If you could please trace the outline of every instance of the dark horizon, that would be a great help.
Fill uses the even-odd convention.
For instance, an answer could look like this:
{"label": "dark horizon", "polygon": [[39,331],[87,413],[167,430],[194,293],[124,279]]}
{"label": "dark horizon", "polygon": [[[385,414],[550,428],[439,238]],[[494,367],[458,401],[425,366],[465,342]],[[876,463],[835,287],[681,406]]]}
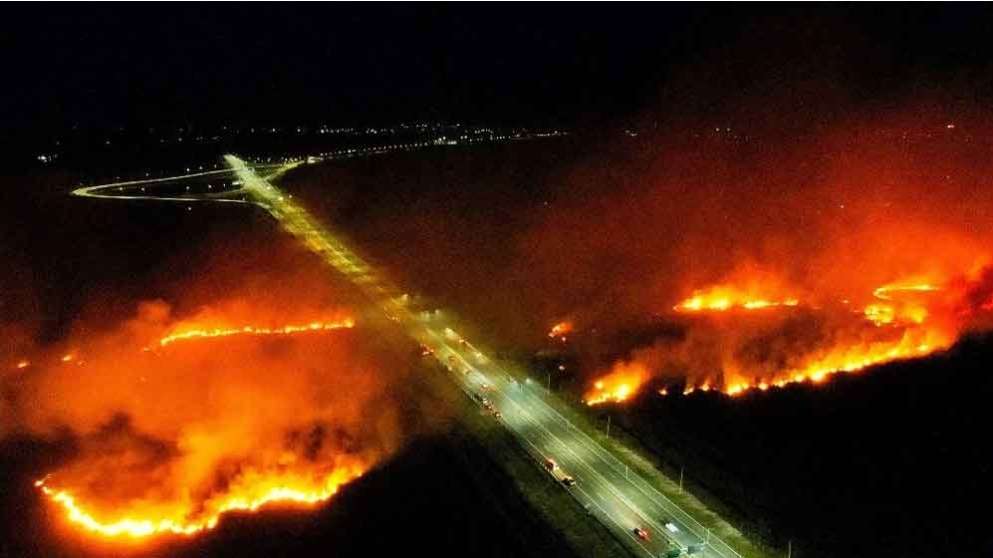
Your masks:
{"label": "dark horizon", "polygon": [[22,6],[6,21],[4,60],[11,81],[1,115],[10,132],[43,139],[71,130],[238,125],[379,125],[422,120],[517,125],[585,125],[694,114],[733,119],[735,108],[728,98],[751,98],[774,94],[788,98],[787,109],[822,113],[839,97],[851,106],[882,105],[923,93],[976,102],[992,98],[988,75],[993,59],[987,43],[993,20],[984,6],[793,6],[781,11],[758,6],[665,4],[614,9],[540,4],[514,10],[492,6],[376,6],[262,7],[66,6],[53,13]]}

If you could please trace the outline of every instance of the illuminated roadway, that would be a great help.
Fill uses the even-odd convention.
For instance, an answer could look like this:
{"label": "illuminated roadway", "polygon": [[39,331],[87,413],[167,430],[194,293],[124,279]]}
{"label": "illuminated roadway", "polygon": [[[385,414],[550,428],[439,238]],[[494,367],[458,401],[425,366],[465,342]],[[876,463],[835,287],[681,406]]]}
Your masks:
{"label": "illuminated roadway", "polygon": [[[205,201],[235,203],[255,203],[236,197],[230,197],[244,192],[243,188],[223,190],[214,193],[178,194],[167,196],[146,192],[146,185],[161,185],[183,181],[196,178],[232,176],[234,171],[228,168],[176,176],[151,179],[132,180],[79,188],[71,193],[76,196],[103,199],[161,201],[196,202]],[[278,168],[269,178],[277,176],[296,166],[295,163],[285,165],[270,165]]]}
{"label": "illuminated roadway", "polygon": [[[463,391],[477,402],[486,397],[503,416],[500,420],[539,463],[550,457],[577,482],[571,487],[563,487],[594,516],[638,554],[644,556],[664,556],[679,548],[684,556],[692,545],[695,556],[732,558],[741,556],[623,464],[607,450],[571,423],[545,401],[552,395],[534,383],[521,383],[495,364],[474,346],[448,327],[439,313],[418,312],[408,307],[406,296],[353,252],[341,238],[325,228],[303,208],[252,170],[243,160],[226,154],[225,161],[241,183],[239,192],[269,212],[289,232],[295,236],[336,270],[351,280],[401,328],[430,351],[447,369]],[[651,533],[648,541],[641,540],[632,532],[637,526]]]}

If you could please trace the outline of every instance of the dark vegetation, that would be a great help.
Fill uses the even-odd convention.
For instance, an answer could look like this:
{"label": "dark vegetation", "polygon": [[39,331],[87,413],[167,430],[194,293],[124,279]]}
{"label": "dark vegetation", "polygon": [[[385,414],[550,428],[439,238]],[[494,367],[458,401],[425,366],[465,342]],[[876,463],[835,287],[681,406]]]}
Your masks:
{"label": "dark vegetation", "polygon": [[699,394],[686,398],[649,395],[614,413],[614,422],[658,454],[674,471],[685,465],[687,477],[721,499],[746,531],[780,548],[791,538],[798,556],[993,556],[993,540],[981,510],[993,489],[993,461],[983,433],[993,419],[989,403],[993,395],[993,378],[989,373],[993,352],[993,338],[987,335],[967,338],[947,353],[926,359],[881,366],[854,376],[842,376],[818,387],[801,386],[731,399],[715,394]]}

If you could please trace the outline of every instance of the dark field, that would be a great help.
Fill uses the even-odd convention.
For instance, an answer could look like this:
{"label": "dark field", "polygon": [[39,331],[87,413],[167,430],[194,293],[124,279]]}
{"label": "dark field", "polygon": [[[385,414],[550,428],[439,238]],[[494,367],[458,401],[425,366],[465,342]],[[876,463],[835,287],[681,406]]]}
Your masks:
{"label": "dark field", "polygon": [[993,556],[993,540],[982,512],[993,485],[989,445],[983,441],[983,432],[993,419],[989,404],[993,391],[990,364],[993,360],[993,337],[968,338],[946,355],[877,367],[852,377],[841,377],[816,388],[800,387],[731,399],[716,395],[698,395],[687,398],[649,396],[614,413],[614,420],[641,443],[655,451],[676,475],[681,465],[693,483],[724,502],[733,517],[741,518],[746,531],[779,547],[792,538],[796,556]]}

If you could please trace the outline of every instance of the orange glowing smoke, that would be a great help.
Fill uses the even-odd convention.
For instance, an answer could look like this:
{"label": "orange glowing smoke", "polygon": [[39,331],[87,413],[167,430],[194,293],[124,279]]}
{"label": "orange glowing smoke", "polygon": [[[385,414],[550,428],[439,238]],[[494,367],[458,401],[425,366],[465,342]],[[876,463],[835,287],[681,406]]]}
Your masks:
{"label": "orange glowing smoke", "polygon": [[649,374],[644,365],[638,362],[618,362],[607,375],[598,379],[583,398],[587,405],[595,405],[610,402],[621,402],[626,400],[636,393],[644,382],[649,378]]}
{"label": "orange glowing smoke", "polygon": [[[70,428],[78,451],[63,464],[36,482],[37,489],[63,513],[68,523],[95,535],[115,540],[138,540],[164,535],[192,535],[214,528],[226,513],[281,507],[307,507],[326,501],[344,485],[363,474],[398,447],[402,427],[393,400],[403,366],[382,360],[390,356],[363,350],[365,341],[346,312],[334,311],[334,320],[294,320],[301,325],[230,327],[233,323],[269,324],[288,316],[256,309],[238,304],[235,319],[214,308],[192,319],[173,322],[164,302],[143,303],[137,316],[117,329],[73,341],[80,351],[56,353],[26,375],[18,397],[30,402],[9,427],[13,430],[57,438]],[[85,354],[86,375],[61,362],[81,363]],[[262,336],[286,337],[277,345],[262,342]],[[150,345],[170,350],[150,352],[136,349]]]}

